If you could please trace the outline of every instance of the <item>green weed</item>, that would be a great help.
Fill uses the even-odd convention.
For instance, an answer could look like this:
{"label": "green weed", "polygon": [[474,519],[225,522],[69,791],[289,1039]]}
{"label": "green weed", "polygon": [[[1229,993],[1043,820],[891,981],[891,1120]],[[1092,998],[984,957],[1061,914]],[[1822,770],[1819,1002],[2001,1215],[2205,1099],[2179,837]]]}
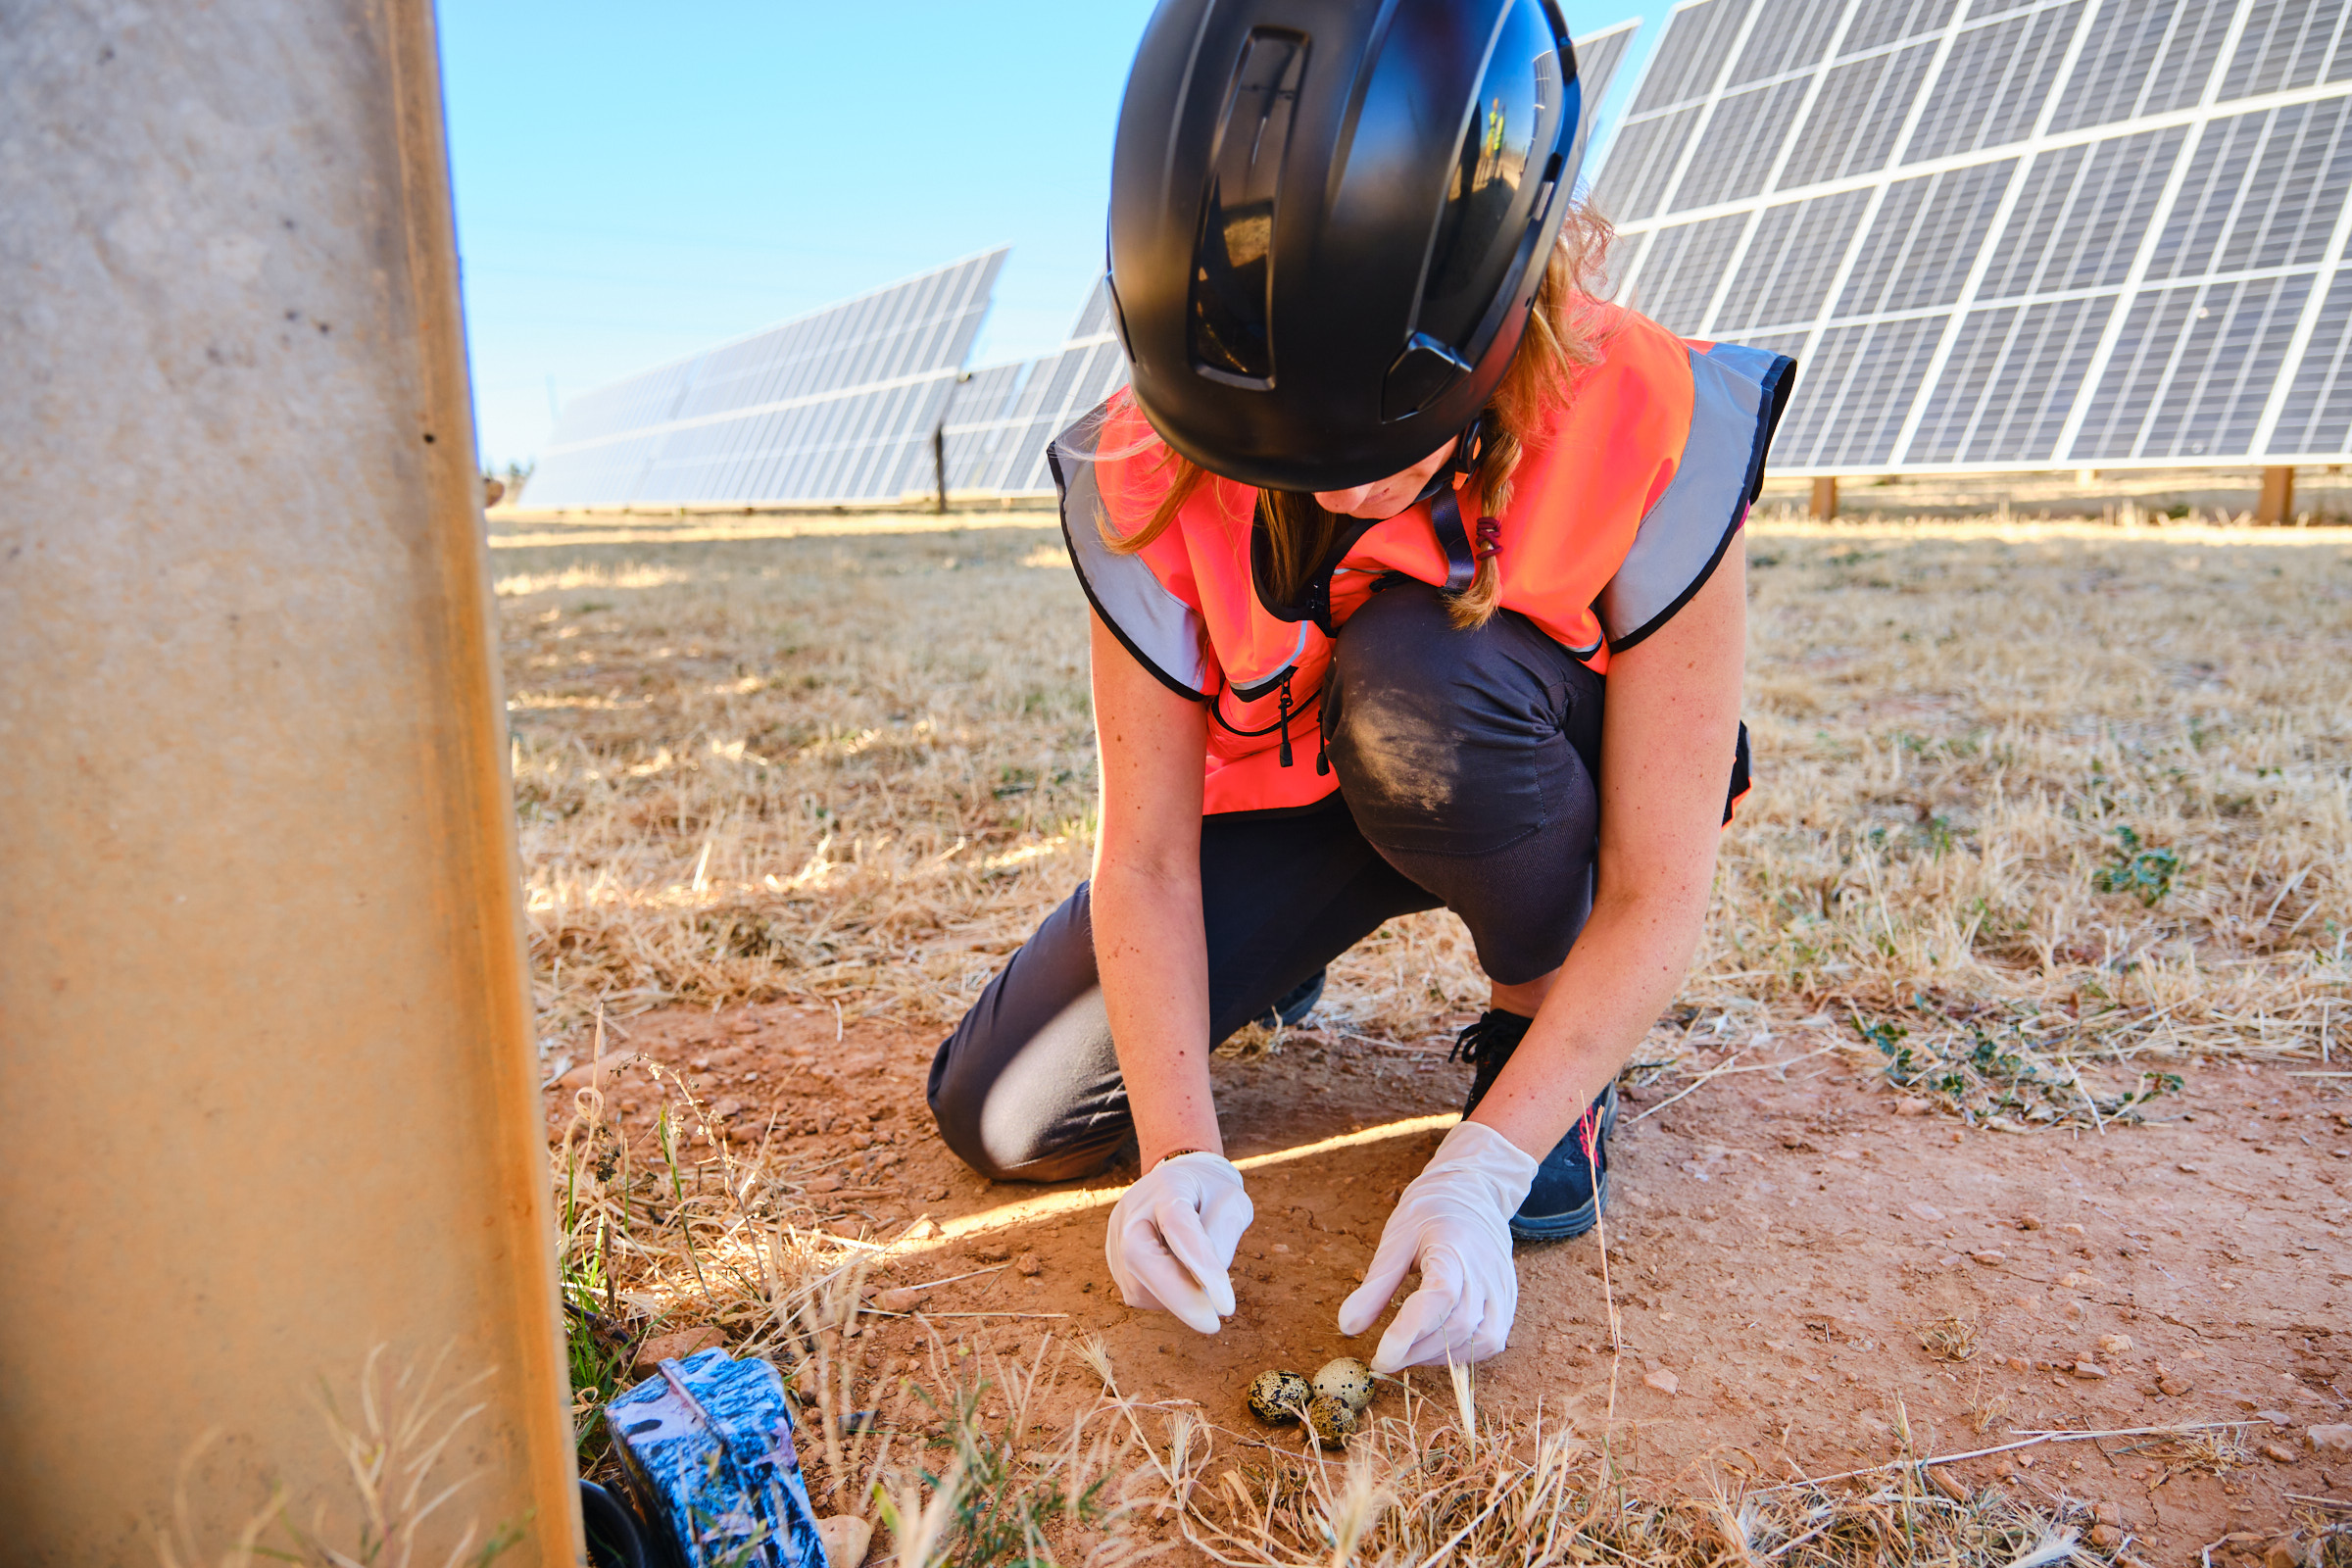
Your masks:
{"label": "green weed", "polygon": [[2116,860],[2093,873],[2092,884],[2097,891],[2109,894],[2128,893],[2138,897],[2144,906],[2153,906],[2168,895],[2180,864],[2177,853],[2168,848],[2144,846],[2134,828],[2122,824],[2115,829],[2119,844]]}

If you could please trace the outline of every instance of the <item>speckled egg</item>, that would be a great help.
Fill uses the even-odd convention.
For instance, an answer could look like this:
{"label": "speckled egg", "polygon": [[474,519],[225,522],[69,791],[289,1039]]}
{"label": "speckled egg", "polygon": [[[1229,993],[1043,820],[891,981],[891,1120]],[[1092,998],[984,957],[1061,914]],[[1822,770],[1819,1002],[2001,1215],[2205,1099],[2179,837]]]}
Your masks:
{"label": "speckled egg", "polygon": [[1374,1395],[1373,1373],[1366,1363],[1353,1357],[1339,1357],[1325,1364],[1312,1378],[1313,1395],[1335,1398],[1358,1412],[1367,1406]]}
{"label": "speckled egg", "polygon": [[1325,1447],[1340,1447],[1357,1429],[1361,1420],[1357,1408],[1343,1399],[1327,1395],[1317,1395],[1306,1406],[1304,1420],[1318,1444]]}
{"label": "speckled egg", "polygon": [[1294,1371],[1273,1369],[1259,1373],[1249,1386],[1248,1400],[1250,1409],[1262,1419],[1277,1423],[1295,1421],[1313,1396],[1306,1378]]}

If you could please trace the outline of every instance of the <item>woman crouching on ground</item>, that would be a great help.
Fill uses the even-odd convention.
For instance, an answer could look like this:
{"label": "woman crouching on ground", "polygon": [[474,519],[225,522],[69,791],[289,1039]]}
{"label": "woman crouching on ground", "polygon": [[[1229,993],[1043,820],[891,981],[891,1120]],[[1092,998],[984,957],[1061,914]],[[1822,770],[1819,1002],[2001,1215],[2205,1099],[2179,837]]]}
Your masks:
{"label": "woman crouching on ground", "polygon": [[1493,993],[1458,1047],[1476,1070],[1464,1116],[1394,1207],[1363,1286],[1340,1309],[1344,1335],[1371,1328],[1411,1269],[1421,1280],[1378,1345],[1378,1370],[1499,1352],[1517,1308],[1512,1240],[1558,1240],[1590,1230],[1605,1202],[1615,1074],[1677,991],[1700,936],[1727,796],[1743,789],[1741,527],[1794,367],[1762,351],[1690,344],[1592,295],[1606,226],[1570,203],[1578,101],[1571,45],[1547,0],[1405,0],[1389,8],[1261,0],[1163,0],[1127,84],[1114,160],[1109,280],[1133,382],[1054,446],[1068,547],[1089,598],[1102,801],[1095,872],[1012,957],[936,1055],[928,1098],[947,1144],[991,1178],[1055,1182],[1102,1169],[1133,1139],[1143,1173],[1112,1210],[1106,1252],[1126,1301],[1213,1333],[1237,1305],[1228,1270],[1253,1207],[1223,1151],[1207,1066],[1213,1045],[1250,1020],[1310,1005],[1327,963],[1392,917],[1444,905],[1466,922]]}

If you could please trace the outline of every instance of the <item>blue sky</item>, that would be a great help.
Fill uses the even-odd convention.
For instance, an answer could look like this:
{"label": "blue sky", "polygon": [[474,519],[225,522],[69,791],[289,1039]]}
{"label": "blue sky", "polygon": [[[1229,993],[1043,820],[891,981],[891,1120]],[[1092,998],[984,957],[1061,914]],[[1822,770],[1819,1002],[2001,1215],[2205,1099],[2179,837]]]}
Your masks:
{"label": "blue sky", "polygon": [[[1110,146],[1124,76],[1151,0],[897,0],[893,4],[702,0],[662,8],[591,0],[443,0],[439,22],[477,422],[486,466],[530,461],[552,427],[551,402],[603,382],[999,243],[1013,246],[974,364],[1039,353],[1060,342],[1101,266]],[[1663,0],[1642,13],[1592,0],[1567,0],[1563,10],[1578,34],[1644,14],[1643,46],[1662,30]]]}

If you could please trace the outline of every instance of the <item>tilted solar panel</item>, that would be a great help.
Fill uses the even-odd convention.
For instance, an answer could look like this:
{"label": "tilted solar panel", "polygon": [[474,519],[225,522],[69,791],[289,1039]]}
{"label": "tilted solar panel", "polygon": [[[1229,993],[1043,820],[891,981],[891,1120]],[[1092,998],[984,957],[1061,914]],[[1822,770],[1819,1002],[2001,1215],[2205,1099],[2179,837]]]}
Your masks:
{"label": "tilted solar panel", "polygon": [[575,397],[566,406],[526,490],[531,506],[564,508],[886,501],[934,487],[933,436],[985,314],[1006,251],[1001,247]]}
{"label": "tilted solar panel", "polygon": [[1127,381],[1125,361],[1116,336],[1107,288],[1099,282],[1080,311],[1072,335],[1060,350],[1036,359],[975,369],[957,389],[942,428],[950,493],[1010,496],[1051,494],[1054,486],[1044,455],[1051,439]]}
{"label": "tilted solar panel", "polygon": [[1798,387],[1775,452],[1779,472],[2342,461],[2352,415],[2352,8],[2331,0],[1692,0],[1676,8],[1592,185],[1596,204],[1620,225],[1619,292],[1677,331],[1739,338],[1798,356]]}

